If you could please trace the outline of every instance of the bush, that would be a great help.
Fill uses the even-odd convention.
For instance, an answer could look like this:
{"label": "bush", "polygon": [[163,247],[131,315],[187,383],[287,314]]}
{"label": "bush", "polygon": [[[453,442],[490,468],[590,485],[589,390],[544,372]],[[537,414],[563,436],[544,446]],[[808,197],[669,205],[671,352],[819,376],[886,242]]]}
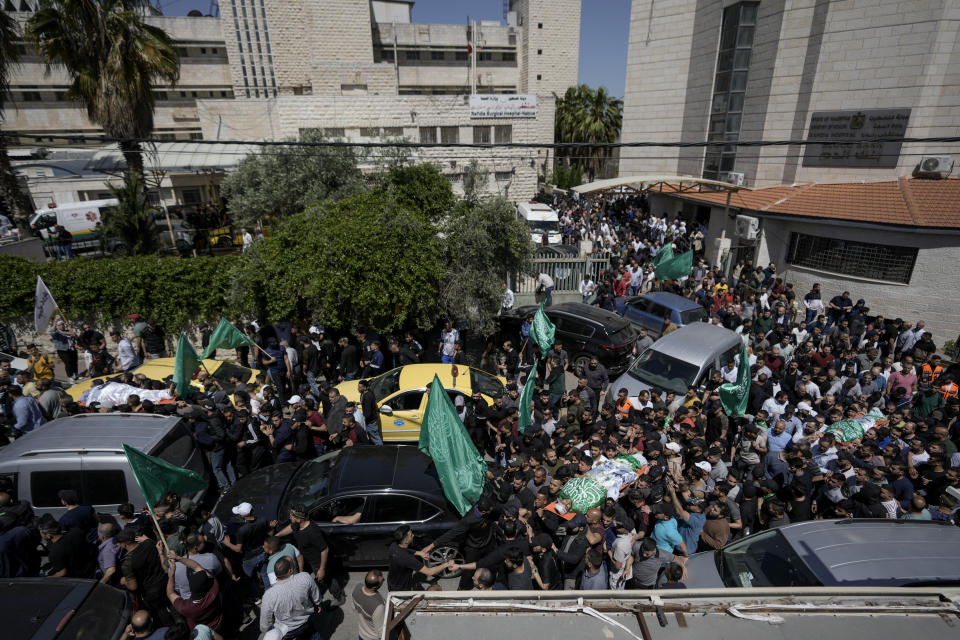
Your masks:
{"label": "bush", "polygon": [[104,327],[134,312],[154,318],[170,333],[175,333],[194,320],[214,321],[229,312],[225,294],[230,286],[230,276],[241,255],[189,259],[142,256],[106,259],[82,258],[39,264],[17,257],[0,255],[0,269],[5,283],[0,288],[0,321],[27,326],[32,325],[36,277],[41,276],[70,322],[92,321]]}

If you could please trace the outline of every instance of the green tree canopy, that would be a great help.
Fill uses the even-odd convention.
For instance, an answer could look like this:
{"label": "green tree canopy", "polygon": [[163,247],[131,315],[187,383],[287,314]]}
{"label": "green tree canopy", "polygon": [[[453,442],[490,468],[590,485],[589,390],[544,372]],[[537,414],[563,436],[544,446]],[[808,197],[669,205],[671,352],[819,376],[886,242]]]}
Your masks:
{"label": "green tree canopy", "polygon": [[[9,215],[24,234],[29,231],[29,219],[32,209],[30,200],[24,192],[17,177],[13,172],[7,151],[7,139],[0,136],[0,214]],[[4,115],[5,103],[10,94],[10,74],[18,63],[19,57],[18,42],[21,38],[16,20],[11,15],[0,11],[0,123]]]}
{"label": "green tree canopy", "polygon": [[173,39],[161,28],[149,24],[143,19],[145,0],[42,0],[40,7],[27,23],[27,37],[38,45],[42,57],[48,65],[65,68],[70,80],[67,97],[80,102],[85,107],[90,120],[100,126],[107,136],[121,139],[119,146],[125,157],[129,171],[143,175],[143,161],[140,145],[132,139],[149,137],[153,129],[155,100],[154,85],[163,82],[173,86],[179,79],[179,57]]}
{"label": "green tree canopy", "polygon": [[414,212],[419,211],[431,222],[440,222],[454,206],[457,201],[449,182],[432,163],[407,166],[393,165],[384,174],[384,183],[390,190],[398,203],[409,208]]}
{"label": "green tree canopy", "polygon": [[[248,156],[241,161],[236,171],[227,176],[221,184],[221,193],[229,202],[229,207],[236,221],[243,226],[254,227],[259,219],[269,217],[274,223],[326,200],[337,200],[362,191],[365,179],[357,166],[357,158],[350,147],[304,147],[292,146],[265,146],[260,153]],[[305,130],[298,139],[303,142],[319,142],[325,139],[317,130]]]}
{"label": "green tree canopy", "polygon": [[[576,87],[569,87],[562,97],[556,96],[557,100],[555,120],[555,142],[594,143],[613,143],[618,139],[622,125],[623,101],[609,95],[603,86],[595,90],[582,84]],[[600,147],[557,150],[558,160],[563,160],[568,164],[577,164],[585,169],[591,182],[602,170],[605,163],[612,155],[611,149]]]}

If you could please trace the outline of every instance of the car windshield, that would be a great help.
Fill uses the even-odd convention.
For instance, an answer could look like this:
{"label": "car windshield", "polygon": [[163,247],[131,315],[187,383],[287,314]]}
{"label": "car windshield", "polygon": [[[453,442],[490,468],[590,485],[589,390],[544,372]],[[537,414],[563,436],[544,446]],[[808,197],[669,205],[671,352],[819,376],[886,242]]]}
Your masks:
{"label": "car windshield", "polygon": [[680,313],[681,322],[685,325],[694,324],[698,322],[706,321],[708,318],[706,310],[701,307],[698,308],[687,310]]}
{"label": "car windshield", "polygon": [[470,376],[471,390],[493,398],[502,397],[504,390],[503,385],[501,381],[495,377],[482,371],[476,369],[470,368]]}
{"label": "car windshield", "polygon": [[661,388],[681,394],[685,393],[689,385],[693,384],[699,371],[698,367],[690,363],[678,359],[651,348],[645,351],[633,364],[628,371],[629,375],[635,379],[652,386]]}
{"label": "car windshield", "polygon": [[370,383],[370,389],[373,393],[377,403],[396,392],[400,390],[399,379],[402,368],[397,368],[369,381]]}
{"label": "car windshield", "polygon": [[750,537],[730,545],[717,553],[717,563],[723,583],[728,587],[793,587],[822,586],[779,531],[774,529]]}
{"label": "car windshield", "polygon": [[544,232],[543,231],[553,232],[558,230],[558,222],[554,221],[528,221],[528,226],[534,231]]}
{"label": "car windshield", "polygon": [[123,592],[103,584],[96,584],[73,616],[69,618],[61,633],[57,635],[57,639],[68,640],[80,640],[86,638],[112,638],[119,637],[118,633],[125,626],[129,613],[126,596]]}
{"label": "car windshield", "polygon": [[340,451],[336,451],[304,463],[295,473],[292,477],[279,506],[279,514],[287,514],[291,505],[306,504],[308,508],[327,495],[329,491],[330,473],[332,467]]}

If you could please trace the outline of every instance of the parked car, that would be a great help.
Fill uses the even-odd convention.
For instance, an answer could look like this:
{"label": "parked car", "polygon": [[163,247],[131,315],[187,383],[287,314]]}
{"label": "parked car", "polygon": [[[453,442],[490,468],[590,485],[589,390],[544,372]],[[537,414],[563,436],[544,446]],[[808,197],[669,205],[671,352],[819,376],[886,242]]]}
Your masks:
{"label": "parked car", "polygon": [[808,521],[760,532],[732,543],[720,550],[694,554],[686,564],[688,576],[684,581],[688,588],[847,586],[881,587],[960,585],[960,529],[945,522],[912,520],[844,519]]}
{"label": "parked car", "polygon": [[638,296],[628,298],[624,303],[621,315],[639,327],[646,329],[650,337],[654,339],[659,338],[662,334],[665,318],[669,316],[673,324],[679,327],[709,320],[709,315],[703,307],[690,299],[668,292],[651,292]]}
{"label": "parked car", "polygon": [[[555,338],[561,340],[571,360],[571,370],[579,372],[585,369],[592,357],[596,357],[607,369],[611,375],[618,375],[629,367],[633,348],[638,336],[637,330],[625,319],[611,312],[582,303],[571,302],[546,307],[544,311],[556,328]],[[501,333],[519,336],[522,323],[527,316],[536,312],[537,306],[518,307],[513,313],[501,316]]]}
{"label": "parked car", "polygon": [[[459,518],[455,508],[445,499],[433,461],[413,445],[387,445],[378,446],[353,446],[301,463],[283,463],[256,471],[238,481],[219,500],[213,511],[228,527],[239,524],[231,509],[240,502],[248,502],[254,507],[253,514],[267,520],[287,521],[291,505],[306,504],[311,519],[319,525],[335,554],[349,567],[380,567],[388,565],[388,548],[397,527],[406,523],[425,544],[450,528]],[[435,562],[462,558],[455,546],[433,549],[432,557]],[[362,514],[359,522],[351,524],[332,523],[333,517],[358,513]]]}
{"label": "parked car", "polygon": [[[137,413],[91,413],[59,418],[42,426],[0,449],[0,477],[14,487],[19,500],[31,502],[38,516],[48,512],[58,519],[65,511],[58,496],[60,489],[75,489],[82,504],[92,505],[97,511],[115,514],[118,504],[131,503],[138,509],[145,506],[144,498],[126,460],[121,444],[125,443],[147,454],[210,478],[204,455],[197,447],[190,431],[181,419],[175,416]],[[195,503],[205,495],[202,491],[190,497]]]}
{"label": "parked car", "polygon": [[[421,421],[425,411],[428,395],[426,391],[436,374],[453,401],[459,396],[469,399],[473,391],[479,391],[489,404],[504,393],[505,379],[465,365],[457,365],[457,378],[452,375],[454,367],[444,364],[423,363],[399,367],[369,380],[371,390],[374,394],[379,410],[380,432],[384,441],[407,442],[419,440]],[[336,387],[347,400],[359,402],[360,398],[356,380],[341,383]]]}
{"label": "parked car", "polygon": [[42,578],[4,579],[0,584],[0,616],[4,621],[3,637],[7,640],[80,640],[84,639],[117,640],[123,637],[132,612],[132,602],[127,592],[90,579]]}
{"label": "parked car", "polygon": [[636,396],[641,390],[654,388],[663,391],[673,391],[682,395],[690,385],[699,387],[708,379],[714,369],[718,370],[731,359],[739,358],[743,344],[741,335],[717,325],[701,323],[683,327],[659,339],[635,359],[627,371],[610,384],[612,390],[627,389],[629,396]]}

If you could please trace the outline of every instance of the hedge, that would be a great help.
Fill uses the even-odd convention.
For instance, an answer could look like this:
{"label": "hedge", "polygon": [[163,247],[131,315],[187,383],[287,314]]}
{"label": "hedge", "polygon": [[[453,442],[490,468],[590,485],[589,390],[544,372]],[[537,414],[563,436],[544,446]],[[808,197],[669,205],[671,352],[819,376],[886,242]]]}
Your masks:
{"label": "hedge", "polygon": [[22,326],[32,326],[36,277],[42,277],[57,303],[71,322],[92,321],[104,327],[114,324],[134,312],[154,318],[170,333],[175,333],[193,321],[216,322],[221,315],[229,315],[227,295],[233,284],[231,274],[241,255],[191,258],[143,256],[124,258],[78,258],[57,262],[37,263],[15,256],[0,256],[0,321]]}

